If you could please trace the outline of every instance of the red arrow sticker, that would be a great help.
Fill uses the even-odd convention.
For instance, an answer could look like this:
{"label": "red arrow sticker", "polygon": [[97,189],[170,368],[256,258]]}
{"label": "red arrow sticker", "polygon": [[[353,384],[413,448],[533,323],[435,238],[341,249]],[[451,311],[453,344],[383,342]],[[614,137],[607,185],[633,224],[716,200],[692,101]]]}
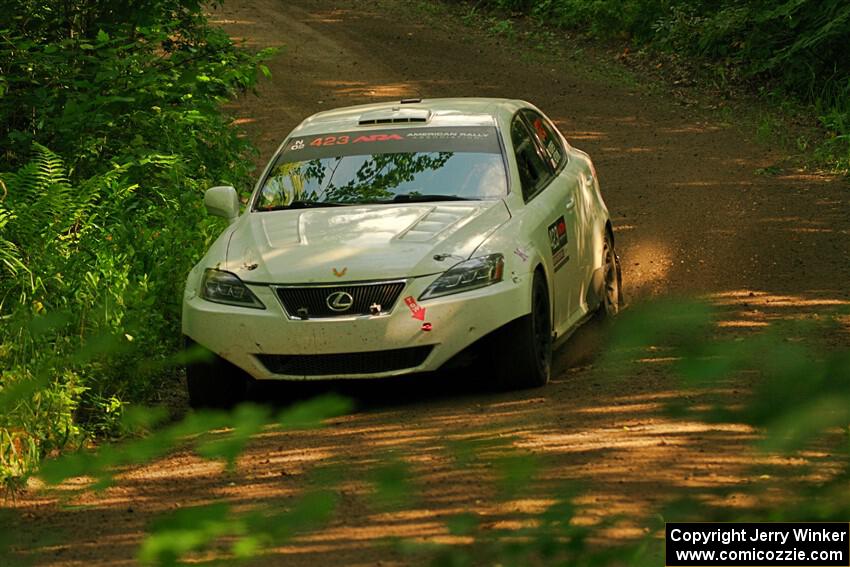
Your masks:
{"label": "red arrow sticker", "polygon": [[415,299],[411,296],[404,297],[404,301],[410,310],[413,318],[424,321],[426,309],[418,305]]}

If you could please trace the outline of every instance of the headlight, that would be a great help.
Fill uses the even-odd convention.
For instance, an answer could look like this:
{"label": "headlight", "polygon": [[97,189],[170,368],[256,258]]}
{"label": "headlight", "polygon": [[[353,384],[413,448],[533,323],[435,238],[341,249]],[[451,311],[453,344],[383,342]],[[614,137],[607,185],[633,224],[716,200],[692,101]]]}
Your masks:
{"label": "headlight", "polygon": [[266,309],[260,301],[244,284],[236,275],[229,272],[209,268],[205,270],[201,287],[201,297],[212,302],[261,309]]}
{"label": "headlight", "polygon": [[430,285],[418,299],[422,300],[471,290],[494,284],[502,280],[504,265],[504,258],[502,254],[494,254],[471,259],[460,263],[451,268]]}

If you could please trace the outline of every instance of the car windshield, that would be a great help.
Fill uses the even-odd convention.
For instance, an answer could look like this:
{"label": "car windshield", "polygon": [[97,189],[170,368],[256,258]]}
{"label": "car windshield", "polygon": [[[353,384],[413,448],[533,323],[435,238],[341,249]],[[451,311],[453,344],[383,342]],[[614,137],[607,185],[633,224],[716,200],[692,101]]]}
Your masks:
{"label": "car windshield", "polygon": [[271,167],[255,200],[253,209],[257,211],[370,203],[390,203],[447,200],[474,200],[500,198],[507,194],[505,168],[497,131],[494,127],[431,127],[427,128],[397,128],[378,131],[345,132],[292,138]]}

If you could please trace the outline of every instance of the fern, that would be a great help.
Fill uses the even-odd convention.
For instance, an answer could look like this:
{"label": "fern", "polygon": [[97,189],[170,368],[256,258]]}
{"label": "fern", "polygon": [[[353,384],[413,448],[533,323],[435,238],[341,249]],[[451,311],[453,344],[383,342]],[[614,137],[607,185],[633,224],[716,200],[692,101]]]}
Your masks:
{"label": "fern", "polygon": [[18,275],[19,271],[28,271],[22,260],[17,246],[12,242],[6,238],[6,226],[14,217],[10,211],[0,208],[0,274],[3,274],[4,279],[13,277]]}
{"label": "fern", "polygon": [[30,162],[16,173],[3,175],[10,192],[10,197],[22,200],[35,198],[54,186],[61,192],[70,192],[70,186],[64,164],[61,158],[47,148],[37,143],[32,143],[34,154]]}
{"label": "fern", "polygon": [[33,144],[33,156],[30,162],[16,172],[0,175],[8,188],[8,205],[15,214],[15,222],[9,225],[12,232],[12,241],[25,250],[38,242],[50,239],[67,230],[77,221],[75,213],[80,205],[69,182],[64,164],[60,157],[45,147],[38,144]]}

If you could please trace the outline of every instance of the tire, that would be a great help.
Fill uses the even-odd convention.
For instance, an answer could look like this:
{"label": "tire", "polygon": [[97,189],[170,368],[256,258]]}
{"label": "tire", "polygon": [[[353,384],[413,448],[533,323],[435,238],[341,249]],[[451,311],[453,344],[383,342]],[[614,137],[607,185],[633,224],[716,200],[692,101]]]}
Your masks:
{"label": "tire", "polygon": [[[247,398],[249,379],[242,370],[210,351],[206,351],[204,359],[187,364],[186,371],[187,387],[190,407],[197,409],[209,408],[222,409],[230,409]],[[201,348],[189,339],[186,339],[187,351],[190,347],[196,349]]]}
{"label": "tire", "polygon": [[624,303],[622,289],[622,275],[620,261],[618,256],[615,251],[611,235],[606,231],[603,247],[602,262],[603,275],[601,297],[599,308],[600,315],[605,318],[611,318],[617,315],[622,308]]}
{"label": "tire", "polygon": [[541,387],[548,383],[551,374],[552,356],[552,343],[551,310],[547,286],[543,274],[536,271],[532,285],[531,313],[510,323],[499,331],[491,349],[491,372],[499,389],[523,389]]}

